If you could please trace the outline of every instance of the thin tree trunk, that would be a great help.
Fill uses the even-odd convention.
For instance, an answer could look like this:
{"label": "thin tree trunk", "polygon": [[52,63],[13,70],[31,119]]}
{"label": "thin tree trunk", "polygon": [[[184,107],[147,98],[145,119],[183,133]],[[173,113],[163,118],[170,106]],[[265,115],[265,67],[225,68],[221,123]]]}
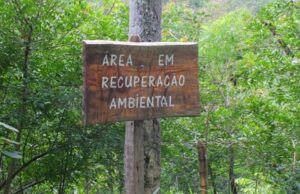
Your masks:
{"label": "thin tree trunk", "polygon": [[[138,40],[145,42],[156,42],[161,40],[161,30],[160,23],[161,25],[162,0],[130,0],[130,12],[129,33],[129,37],[138,37]],[[143,135],[144,133],[144,193],[146,194],[155,192],[159,194],[160,184],[160,146],[161,142],[160,135],[160,125],[158,119],[153,119],[149,120],[140,121],[143,127],[139,130],[144,130]],[[133,135],[134,133],[130,134]]]}
{"label": "thin tree trunk", "polygon": [[[59,186],[58,190],[58,194],[64,194],[65,192],[66,185],[67,179],[68,169],[68,165],[70,158],[72,154],[71,151],[68,151],[66,155],[66,157],[63,163],[62,171],[61,173]],[[72,149],[71,147],[70,149]]]}
{"label": "thin tree trunk", "polygon": [[[17,169],[14,169],[10,176],[11,181],[21,172],[29,166],[30,164],[47,155],[50,152],[45,152],[39,155],[35,156],[28,161],[26,162],[21,166]],[[7,185],[7,183],[8,179],[7,179],[2,182],[1,182],[0,186],[0,190]]]}
{"label": "thin tree trunk", "polygon": [[258,194],[258,178],[259,178],[257,173],[255,180],[255,193]]}
{"label": "thin tree trunk", "polygon": [[91,185],[90,180],[90,178],[89,177],[85,177],[84,192],[86,194],[90,194]]}
{"label": "thin tree trunk", "polygon": [[[113,193],[114,191],[114,177],[113,179],[114,174],[113,167],[109,167],[111,166],[107,167],[107,185],[110,192]],[[112,164],[113,166],[113,163]]]}
{"label": "thin tree trunk", "polygon": [[233,194],[238,194],[237,189],[235,181],[234,170],[234,152],[233,145],[231,144],[228,149],[229,153],[229,175],[230,189]]}
{"label": "thin tree trunk", "polygon": [[262,21],[262,24],[267,27],[270,31],[272,35],[277,41],[280,46],[283,50],[286,55],[289,56],[294,57],[294,53],[291,50],[286,42],[277,34],[277,30],[275,26],[269,21]]}
{"label": "thin tree trunk", "polygon": [[211,169],[211,165],[209,161],[208,162],[208,171],[210,175],[211,179],[211,181],[213,189],[213,193],[216,194],[217,194],[217,188],[215,180],[216,179],[212,168]]}
{"label": "thin tree trunk", "polygon": [[8,170],[8,172],[7,179],[6,179],[4,187],[4,194],[9,194],[10,192],[10,190],[11,186],[10,188],[13,178],[12,180],[12,175],[14,172],[15,167],[16,165],[16,161],[14,160],[13,159],[9,165]]}
{"label": "thin tree trunk", "polygon": [[207,176],[207,164],[206,149],[206,145],[200,142],[199,141],[197,146],[198,150],[199,164],[200,184],[201,194],[206,194],[208,193]]}
{"label": "thin tree trunk", "polygon": [[[19,142],[21,141],[22,133],[22,129],[24,128],[26,120],[27,111],[28,91],[29,63],[29,58],[31,51],[31,46],[33,29],[32,25],[27,23],[29,29],[28,30],[27,39],[25,43],[24,56],[24,60],[22,68],[22,75],[23,73],[22,82],[22,94],[21,99],[20,114],[20,121],[18,125],[19,132],[17,135],[16,141]],[[16,159],[13,159],[10,163],[8,169],[8,173],[4,189],[4,194],[9,194],[11,189],[11,184],[13,180],[13,175],[14,175],[17,164],[17,163]],[[20,151],[20,145],[16,145],[15,148],[16,151]]]}
{"label": "thin tree trunk", "polygon": [[292,172],[296,173],[294,172],[296,172],[297,162],[297,157],[296,148],[297,144],[296,141],[292,140],[293,149],[294,151],[293,152],[292,167]]}

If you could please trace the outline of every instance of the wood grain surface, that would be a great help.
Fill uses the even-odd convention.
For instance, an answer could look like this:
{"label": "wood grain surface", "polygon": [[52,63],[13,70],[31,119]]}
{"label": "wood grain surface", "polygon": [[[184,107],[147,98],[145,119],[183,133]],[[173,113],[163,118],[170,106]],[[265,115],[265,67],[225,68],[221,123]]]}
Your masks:
{"label": "wood grain surface", "polygon": [[[191,116],[199,114],[199,92],[198,69],[198,52],[196,43],[166,43],[162,42],[152,43],[115,42],[111,41],[84,41],[84,50],[83,54],[84,66],[84,124],[106,123],[118,121],[135,120],[175,116]],[[135,99],[135,106],[129,106],[129,98]],[[121,100],[121,104],[118,104],[118,100]]]}

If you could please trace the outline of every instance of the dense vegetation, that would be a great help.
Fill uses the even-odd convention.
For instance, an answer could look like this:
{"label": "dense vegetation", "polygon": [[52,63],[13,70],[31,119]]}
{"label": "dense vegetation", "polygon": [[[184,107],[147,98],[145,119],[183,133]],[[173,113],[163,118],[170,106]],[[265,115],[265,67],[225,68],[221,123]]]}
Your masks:
{"label": "dense vegetation", "polygon": [[[161,187],[162,193],[199,193],[200,189],[199,183],[198,160],[196,145],[199,141],[207,146],[207,152],[209,175],[209,188],[211,193],[230,193],[235,189],[241,193],[300,193],[300,187],[300,84],[300,1],[277,0],[261,7],[265,1],[257,1],[257,5],[248,2],[252,10],[239,7],[241,1],[229,1],[228,9],[220,11],[219,7],[211,1],[198,1],[192,0],[178,2],[166,1],[163,10],[163,41],[194,41],[199,43],[199,68],[201,116],[191,118],[170,118],[161,120],[162,136],[162,172]],[[82,126],[82,63],[81,59],[82,39],[93,39],[127,40],[128,24],[128,5],[121,0],[111,1],[85,1],[71,0],[65,1],[49,0],[45,1],[25,0],[0,0],[0,176],[0,190],[13,193],[25,191],[31,193],[123,193],[123,157],[124,127],[123,123],[108,125]]]}

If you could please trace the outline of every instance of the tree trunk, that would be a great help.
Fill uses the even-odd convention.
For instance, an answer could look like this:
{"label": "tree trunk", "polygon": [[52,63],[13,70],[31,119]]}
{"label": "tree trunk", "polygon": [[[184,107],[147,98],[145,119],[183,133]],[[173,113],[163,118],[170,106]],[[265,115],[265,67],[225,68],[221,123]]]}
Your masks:
{"label": "tree trunk", "polygon": [[[31,24],[27,23],[26,24],[28,28],[27,37],[27,39],[24,45],[24,59],[22,67],[22,80],[21,103],[19,113],[20,117],[18,126],[19,132],[16,139],[17,142],[21,142],[22,132],[26,122],[28,97],[28,88],[29,68],[29,57],[31,53],[31,48],[32,38],[33,28]],[[17,161],[18,160],[14,159],[10,162],[8,169],[8,173],[4,188],[4,194],[9,194],[11,189],[11,184],[13,180],[16,167],[17,167]],[[20,151],[20,145],[16,145],[15,148],[16,151]]]}
{"label": "tree trunk", "polygon": [[144,121],[144,154],[145,163],[144,165],[145,173],[144,177],[145,183],[145,194],[159,193],[160,187],[160,148],[161,144],[160,139],[160,131],[159,120],[156,119],[152,120]]}
{"label": "tree trunk", "polygon": [[292,172],[295,173],[296,172],[297,164],[297,152],[296,151],[297,145],[296,141],[292,140],[293,150],[295,151],[293,151],[292,166]]}
{"label": "tree trunk", "polygon": [[228,149],[229,153],[229,175],[230,189],[233,194],[238,194],[237,189],[235,181],[234,170],[234,152],[233,145],[231,144]]}
{"label": "tree trunk", "polygon": [[207,178],[207,164],[206,149],[206,145],[200,142],[199,141],[197,146],[198,150],[199,164],[200,184],[201,194],[206,194],[208,193]]}
{"label": "tree trunk", "polygon": [[139,36],[141,41],[144,42],[156,42],[161,41],[161,20],[162,4],[161,0],[130,0],[130,11],[129,32],[129,36]]}
{"label": "tree trunk", "polygon": [[126,122],[125,145],[125,162],[124,166],[125,170],[125,193],[128,194],[135,194],[144,193],[144,156],[143,133],[144,133],[143,126],[143,121],[129,121],[127,122]]}
{"label": "tree trunk", "polygon": [[90,194],[91,186],[90,178],[88,177],[89,176],[85,177],[84,189],[84,193],[86,194]]}
{"label": "tree trunk", "polygon": [[210,161],[208,161],[208,170],[211,178],[211,182],[213,190],[213,194],[217,194],[218,193],[217,190],[216,182],[216,178],[214,174],[214,172],[211,166]]}
{"label": "tree trunk", "polygon": [[[162,0],[130,0],[130,11],[129,32],[129,36],[131,41],[153,42],[161,41],[161,30],[160,23],[161,25]],[[151,119],[153,120],[136,121],[134,124],[136,127],[136,122],[138,122],[140,127],[135,130],[143,130],[144,140],[144,183],[144,193],[146,194],[155,192],[159,194],[160,182],[160,146],[161,142],[160,137],[160,128],[158,119]],[[126,143],[130,139],[134,139],[134,129],[130,135],[126,131],[125,144],[125,153],[129,151],[131,150],[126,150]],[[129,178],[125,172],[125,180]],[[130,164],[126,164],[129,161],[125,161],[125,166]],[[125,188],[126,186],[126,180],[125,182]]]}

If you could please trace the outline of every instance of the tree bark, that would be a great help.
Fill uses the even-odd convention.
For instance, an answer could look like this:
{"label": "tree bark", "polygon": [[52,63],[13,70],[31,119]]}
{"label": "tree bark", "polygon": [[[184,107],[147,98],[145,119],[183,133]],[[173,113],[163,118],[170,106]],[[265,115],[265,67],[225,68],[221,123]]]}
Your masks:
{"label": "tree bark", "polygon": [[237,189],[235,181],[234,170],[234,152],[233,145],[231,144],[228,149],[229,153],[229,175],[230,189],[233,194],[238,194]]}
{"label": "tree bark", "polygon": [[162,5],[162,1],[160,0],[130,0],[130,11],[129,32],[129,36],[139,36],[141,41],[144,42],[154,42],[161,41],[161,19]]}
{"label": "tree bark", "polygon": [[293,151],[292,166],[292,172],[295,173],[297,168],[297,152],[296,151],[297,145],[296,141],[292,140],[293,150],[295,151]]}
{"label": "tree bark", "polygon": [[125,166],[124,164],[125,172],[125,193],[128,194],[135,194],[144,193],[144,155],[143,134],[144,130],[143,127],[143,121],[129,121],[127,122],[126,122],[125,145]]}
{"label": "tree bark", "polygon": [[160,145],[161,147],[160,131],[159,120],[158,119],[154,119],[152,120],[144,121],[144,156],[145,162],[144,166],[145,172],[144,178],[145,176],[145,194],[159,193],[160,187]]}
{"label": "tree bark", "polygon": [[206,194],[208,193],[207,178],[207,164],[206,149],[206,145],[200,142],[199,141],[197,146],[198,150],[199,164],[200,184],[201,194]]}
{"label": "tree bark", "polygon": [[[130,10],[129,33],[130,41],[154,42],[161,41],[161,25],[162,0],[130,0]],[[143,158],[144,162],[144,194],[153,193],[159,193],[160,185],[160,146],[161,142],[160,135],[160,127],[158,119],[151,119],[153,120],[136,121],[134,122],[135,130],[143,130],[143,134],[144,138],[143,147],[144,154]],[[134,138],[134,134],[138,133],[133,130],[131,134],[126,133],[125,142],[125,153],[131,151],[126,148],[126,143],[130,139]],[[125,190],[126,188],[126,179],[128,179],[127,173],[125,173]],[[128,165],[125,157],[125,166]]]}
{"label": "tree bark", "polygon": [[90,194],[91,186],[90,178],[88,176],[86,177],[85,177],[84,192],[86,194]]}

